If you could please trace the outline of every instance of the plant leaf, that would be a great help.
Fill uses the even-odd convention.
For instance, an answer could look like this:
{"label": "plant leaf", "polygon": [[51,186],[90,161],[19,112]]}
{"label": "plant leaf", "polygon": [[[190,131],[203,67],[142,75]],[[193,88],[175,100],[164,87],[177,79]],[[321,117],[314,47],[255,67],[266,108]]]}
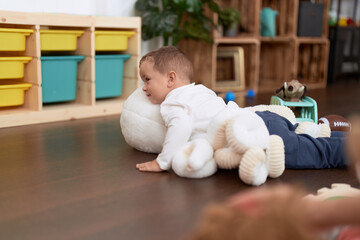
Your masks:
{"label": "plant leaf", "polygon": [[177,8],[181,9],[181,11],[183,11],[193,13],[197,13],[201,12],[203,5],[203,1],[201,0],[173,0],[173,1]]}
{"label": "plant leaf", "polygon": [[212,41],[211,32],[211,28],[210,26],[199,19],[197,18],[192,18],[188,19],[184,24],[184,30],[185,34],[184,36],[188,38],[197,39],[203,40],[209,43],[213,42]]}

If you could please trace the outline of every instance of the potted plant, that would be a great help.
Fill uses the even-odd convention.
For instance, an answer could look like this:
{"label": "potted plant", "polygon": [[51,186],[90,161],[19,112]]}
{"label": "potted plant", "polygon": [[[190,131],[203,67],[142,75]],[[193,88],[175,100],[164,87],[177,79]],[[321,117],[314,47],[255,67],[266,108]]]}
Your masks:
{"label": "potted plant", "polygon": [[176,46],[179,40],[183,38],[188,38],[200,40],[203,40],[209,43],[213,41],[211,32],[212,28],[218,26],[203,12],[206,5],[211,11],[220,14],[220,8],[214,0],[136,0],[135,8],[140,14],[142,18],[142,40],[149,40],[153,38],[161,36],[164,41],[164,45],[168,45],[170,44]]}
{"label": "potted plant", "polygon": [[219,19],[219,24],[221,24],[223,28],[223,35],[226,36],[236,36],[238,32],[238,25],[241,21],[241,13],[237,10],[231,7],[226,7],[228,8],[225,8],[220,11],[218,19]]}

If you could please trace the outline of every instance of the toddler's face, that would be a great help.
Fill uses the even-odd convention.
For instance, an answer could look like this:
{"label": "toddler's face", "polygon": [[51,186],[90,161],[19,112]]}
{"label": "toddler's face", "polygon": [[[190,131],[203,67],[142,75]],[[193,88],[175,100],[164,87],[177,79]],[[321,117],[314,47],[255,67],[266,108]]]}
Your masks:
{"label": "toddler's face", "polygon": [[153,69],[154,63],[150,61],[146,61],[141,64],[140,69],[140,74],[141,78],[144,83],[143,90],[146,94],[150,101],[154,104],[161,104],[165,99],[166,95],[170,92],[170,88],[168,86],[168,78],[166,74],[163,74]]}

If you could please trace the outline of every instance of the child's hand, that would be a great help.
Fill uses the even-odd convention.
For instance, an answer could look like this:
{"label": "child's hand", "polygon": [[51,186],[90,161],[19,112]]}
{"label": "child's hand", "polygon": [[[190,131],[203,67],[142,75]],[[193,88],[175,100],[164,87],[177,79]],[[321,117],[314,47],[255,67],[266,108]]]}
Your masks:
{"label": "child's hand", "polygon": [[136,164],[136,168],[140,171],[149,172],[160,172],[164,171],[164,170],[160,168],[159,164],[157,163],[156,158],[155,160],[146,162],[144,163]]}

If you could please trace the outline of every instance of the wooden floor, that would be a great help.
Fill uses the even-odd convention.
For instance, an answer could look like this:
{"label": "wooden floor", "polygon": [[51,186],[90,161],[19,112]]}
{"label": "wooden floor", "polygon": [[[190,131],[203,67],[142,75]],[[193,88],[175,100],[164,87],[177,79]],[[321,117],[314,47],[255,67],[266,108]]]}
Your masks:
{"label": "wooden floor", "polygon": [[[154,159],[156,155],[139,152],[128,146],[121,134],[118,115],[105,118],[98,118],[11,128],[0,129],[0,239],[52,239],[122,239],[126,240],[157,239],[182,239],[193,226],[201,210],[207,203],[223,200],[234,193],[250,188],[239,180],[237,170],[229,171],[221,170],[209,178],[196,180],[177,177],[173,172],[157,173],[139,173],[134,164]],[[348,116],[352,113],[360,113],[360,84],[355,81],[342,84],[329,85],[327,89],[307,92],[319,103],[319,116],[333,113]],[[348,183],[355,187],[359,186],[352,171],[347,169],[326,169],[324,170],[286,170],[281,178],[268,180],[267,185],[278,183],[300,183],[311,193],[322,187],[327,187],[334,183]],[[237,99],[240,105],[268,104],[271,94],[262,94],[253,99]]]}

